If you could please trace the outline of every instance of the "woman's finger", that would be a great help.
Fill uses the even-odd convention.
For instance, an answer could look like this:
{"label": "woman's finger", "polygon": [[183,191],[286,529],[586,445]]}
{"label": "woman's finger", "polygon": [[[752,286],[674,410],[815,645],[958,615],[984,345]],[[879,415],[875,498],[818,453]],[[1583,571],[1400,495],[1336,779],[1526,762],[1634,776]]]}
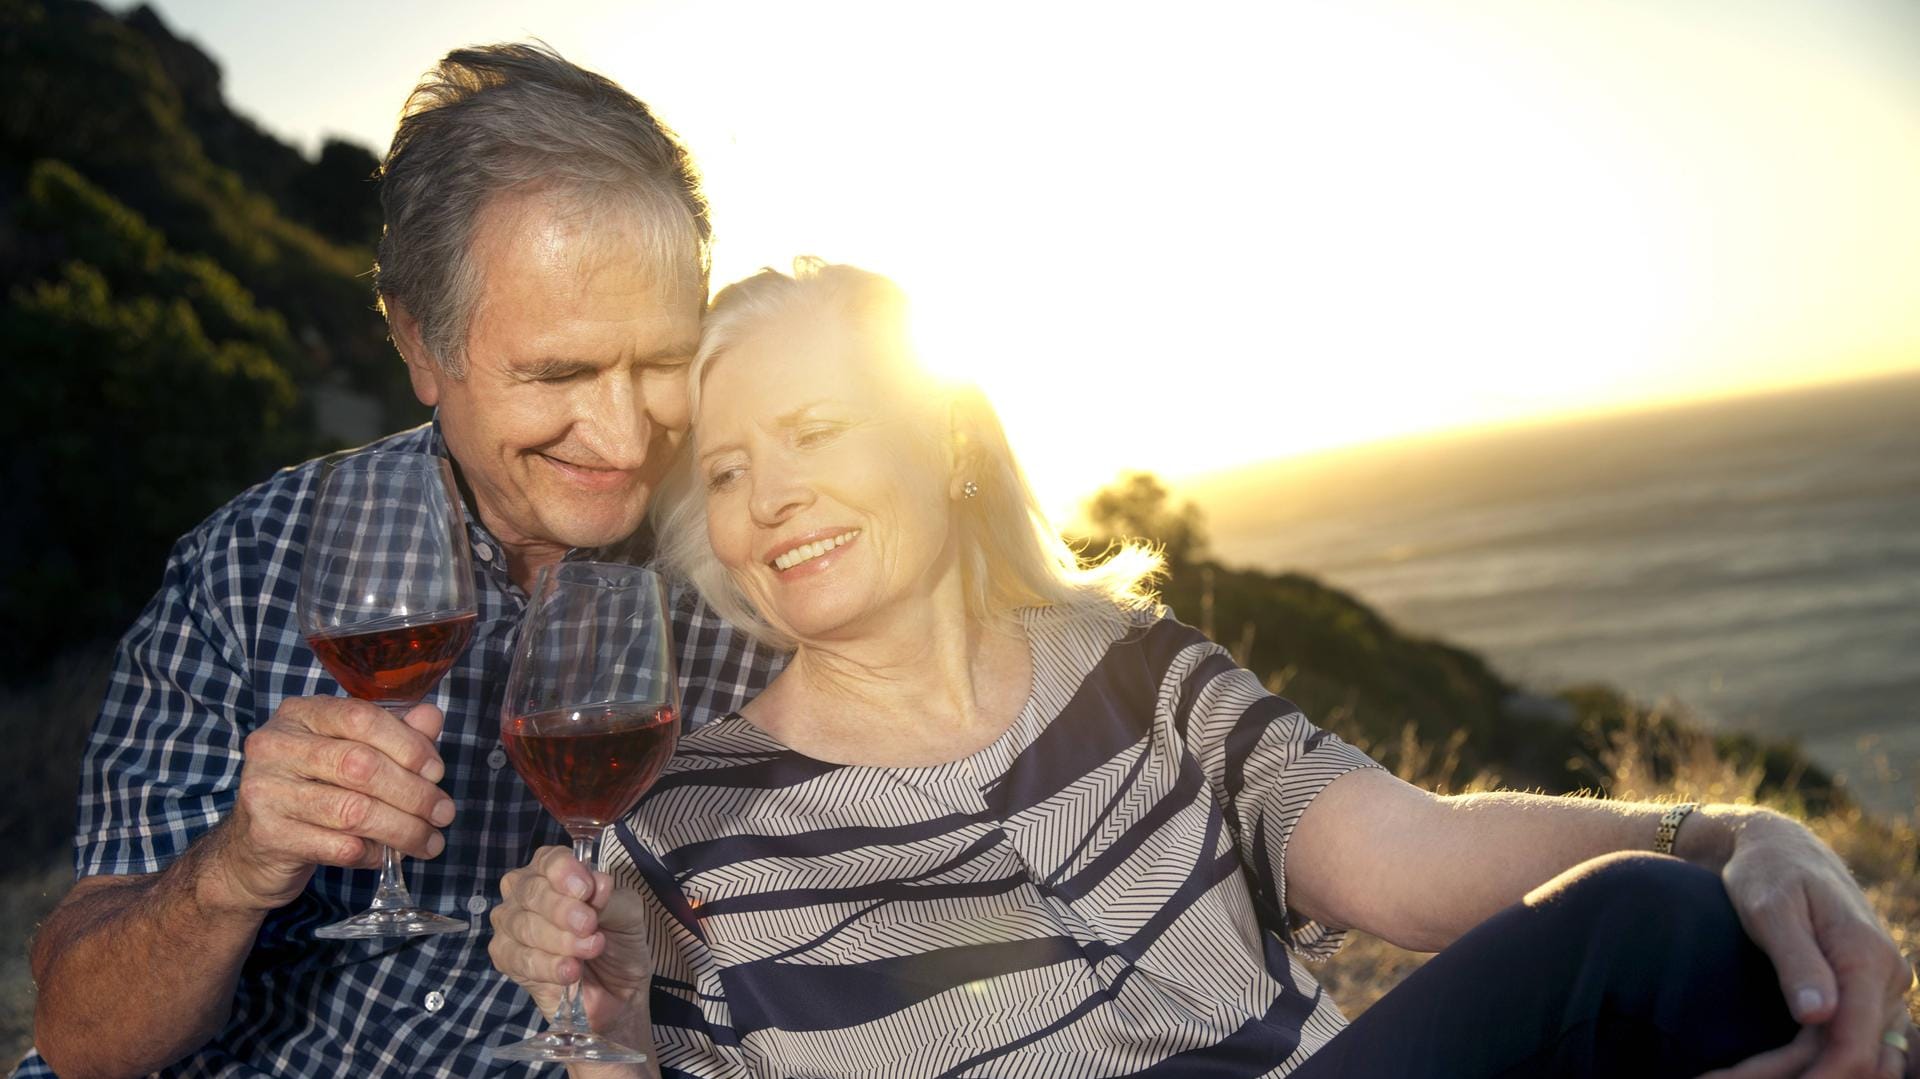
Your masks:
{"label": "woman's finger", "polygon": [[1698,1079],[1789,1079],[1800,1076],[1817,1055],[1820,1047],[1820,1037],[1818,1027],[1802,1027],[1798,1035],[1784,1046],[1748,1059],[1733,1067],[1706,1073]]}
{"label": "woman's finger", "polygon": [[604,951],[604,938],[597,934],[578,948],[568,943],[576,939],[527,914],[523,909],[490,915],[494,929],[488,950],[497,968],[517,981],[534,981],[564,984],[577,980],[581,972],[580,961]]}
{"label": "woman's finger", "polygon": [[550,882],[559,893],[583,900],[591,897],[595,888],[594,875],[573,854],[572,850],[562,847],[547,847],[537,852],[533,864],[537,871]]}
{"label": "woman's finger", "polygon": [[1784,887],[1770,880],[1754,884],[1729,885],[1729,895],[1748,934],[1773,963],[1787,1007],[1797,1022],[1806,1025],[1825,1022],[1833,1017],[1839,1000],[1837,980],[1815,934],[1805,892],[1798,888]]}
{"label": "woman's finger", "polygon": [[540,1000],[544,1010],[549,999],[556,999],[562,987],[578,979],[581,969],[579,961],[530,948],[497,930],[488,945],[488,952],[495,968]]}
{"label": "woman's finger", "polygon": [[1826,1046],[1813,1069],[1808,1072],[1808,1079],[1833,1079],[1877,1073],[1885,1046],[1881,1038],[1903,1012],[1897,999],[1890,1001],[1889,955],[1893,946],[1875,924],[1845,921],[1823,933],[1823,942],[1839,981],[1839,1003],[1832,1020],[1827,1025]]}
{"label": "woman's finger", "polygon": [[560,956],[585,956],[597,954],[602,943],[597,924],[597,913],[583,902],[559,895],[544,878],[533,878],[519,889],[518,901],[497,907],[496,930],[525,945]]}

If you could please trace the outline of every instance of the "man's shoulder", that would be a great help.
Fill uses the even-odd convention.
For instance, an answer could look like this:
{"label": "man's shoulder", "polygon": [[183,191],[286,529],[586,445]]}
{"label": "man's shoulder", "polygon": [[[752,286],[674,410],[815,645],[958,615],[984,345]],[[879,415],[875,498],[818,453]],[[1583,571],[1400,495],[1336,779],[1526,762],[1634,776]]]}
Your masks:
{"label": "man's shoulder", "polygon": [[432,424],[425,424],[383,437],[368,444],[326,454],[284,468],[239,493],[205,519],[180,542],[203,556],[239,545],[257,545],[275,551],[296,540],[314,496],[319,473],[326,462],[365,452],[430,452],[434,445]]}

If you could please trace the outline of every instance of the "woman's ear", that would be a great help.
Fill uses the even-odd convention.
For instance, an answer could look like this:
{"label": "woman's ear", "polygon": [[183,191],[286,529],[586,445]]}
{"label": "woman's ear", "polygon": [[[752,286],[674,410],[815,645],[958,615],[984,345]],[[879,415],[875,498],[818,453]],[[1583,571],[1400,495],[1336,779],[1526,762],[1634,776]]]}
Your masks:
{"label": "woman's ear", "polygon": [[969,484],[974,484],[976,493],[979,480],[980,443],[974,418],[975,414],[967,395],[959,394],[950,399],[948,452],[949,472],[949,499],[956,500],[972,496],[967,493]]}

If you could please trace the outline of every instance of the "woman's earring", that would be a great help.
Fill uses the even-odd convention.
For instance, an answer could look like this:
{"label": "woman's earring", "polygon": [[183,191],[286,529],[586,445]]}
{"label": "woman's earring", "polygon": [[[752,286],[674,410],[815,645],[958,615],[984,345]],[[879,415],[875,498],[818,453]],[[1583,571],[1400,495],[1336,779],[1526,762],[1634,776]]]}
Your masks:
{"label": "woman's earring", "polygon": [[979,486],[972,479],[964,482],[962,489],[962,496],[967,499],[971,499],[977,496],[979,492]]}

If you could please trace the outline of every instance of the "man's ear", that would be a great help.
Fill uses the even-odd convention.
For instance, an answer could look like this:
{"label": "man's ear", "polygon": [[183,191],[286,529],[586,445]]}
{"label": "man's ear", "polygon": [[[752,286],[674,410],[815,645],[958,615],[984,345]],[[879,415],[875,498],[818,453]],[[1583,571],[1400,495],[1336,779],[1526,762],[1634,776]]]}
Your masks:
{"label": "man's ear", "polygon": [[407,366],[409,378],[416,397],[425,407],[432,408],[438,404],[441,393],[441,380],[448,377],[424,345],[417,320],[401,305],[387,299],[385,303],[391,337]]}

